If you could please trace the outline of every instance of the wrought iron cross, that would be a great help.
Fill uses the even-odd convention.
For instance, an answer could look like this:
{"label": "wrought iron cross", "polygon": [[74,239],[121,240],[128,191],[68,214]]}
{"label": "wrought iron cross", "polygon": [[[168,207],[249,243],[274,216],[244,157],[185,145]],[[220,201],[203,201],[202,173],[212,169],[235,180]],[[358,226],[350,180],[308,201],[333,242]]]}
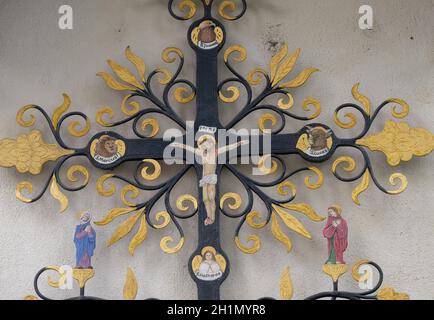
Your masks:
{"label": "wrought iron cross", "polygon": [[[256,253],[260,248],[260,238],[254,235],[249,236],[247,243],[239,237],[241,228],[247,225],[254,229],[260,229],[270,225],[273,236],[290,251],[292,243],[280,224],[307,238],[311,238],[310,233],[292,212],[298,212],[317,222],[324,220],[308,204],[294,203],[297,188],[289,179],[302,171],[316,173],[317,182],[312,182],[312,177],[306,177],[305,184],[310,189],[320,188],[323,180],[321,171],[310,165],[301,169],[287,168],[281,155],[298,155],[309,163],[327,162],[338,148],[350,147],[359,151],[365,161],[356,173],[356,163],[350,156],[337,158],[332,165],[333,174],[340,180],[346,182],[360,181],[352,195],[354,202],[359,205],[359,195],[367,189],[371,180],[382,191],[391,195],[403,192],[408,185],[404,175],[395,172],[390,178],[390,184],[395,185],[400,181],[399,189],[390,191],[377,180],[367,150],[384,152],[391,167],[415,157],[428,155],[434,148],[434,136],[426,129],[412,128],[405,123],[388,121],[382,133],[368,134],[381,109],[395,104],[392,114],[397,120],[408,116],[409,107],[405,100],[390,98],[373,111],[369,99],[359,92],[359,84],[353,87],[352,94],[360,104],[347,103],[337,108],[334,117],[336,124],[345,129],[354,128],[358,120],[354,113],[346,112],[346,122],[340,118],[340,112],[351,109],[359,113],[364,123],[364,130],[354,138],[339,138],[326,124],[310,123],[299,131],[289,134],[281,134],[288,117],[302,121],[311,121],[320,115],[321,107],[318,100],[310,98],[302,102],[303,109],[308,113],[312,106],[314,111],[310,116],[300,116],[292,112],[295,104],[293,90],[305,84],[317,68],[308,68],[292,78],[290,75],[300,54],[299,48],[290,54],[285,44],[272,59],[269,70],[255,68],[245,77],[236,71],[230,61],[241,62],[246,59],[246,50],[240,46],[228,47],[224,54],[224,63],[233,76],[220,82],[218,77],[219,55],[225,44],[226,36],[224,25],[214,17],[213,0],[201,0],[203,16],[192,23],[188,31],[188,42],[197,57],[196,84],[179,78],[184,62],[182,50],[172,47],[163,51],[162,58],[166,63],[180,62],[173,75],[168,69],[157,69],[147,74],[143,60],[128,47],[125,56],[136,67],[137,75],[112,60],[107,61],[118,79],[105,72],[98,73],[111,89],[127,93],[120,108],[126,118],[116,122],[109,122],[114,116],[114,110],[106,106],[97,112],[97,123],[112,128],[131,122],[136,139],[129,139],[113,131],[104,131],[92,137],[84,148],[74,148],[67,145],[60,134],[62,125],[77,116],[86,122],[82,127],[78,121],[69,122],[68,132],[75,137],[85,136],[90,130],[90,119],[81,112],[66,113],[71,103],[70,98],[64,94],[64,102],[51,116],[39,106],[27,105],[18,112],[17,121],[22,127],[32,127],[36,121],[33,115],[29,118],[24,115],[31,109],[39,111],[47,121],[57,144],[48,144],[43,141],[41,132],[36,130],[13,139],[0,140],[0,167],[15,167],[21,173],[40,174],[44,163],[55,160],[55,166],[42,190],[33,199],[23,193],[32,193],[34,187],[28,182],[19,183],[16,190],[17,198],[26,203],[38,201],[48,189],[61,204],[61,211],[67,210],[68,199],[61,190],[78,191],[86,187],[89,180],[89,171],[81,165],[73,165],[67,171],[67,179],[73,183],[78,181],[77,173],[81,173],[85,178],[82,186],[72,187],[63,181],[59,172],[67,160],[78,157],[86,157],[94,167],[110,172],[99,179],[97,186],[100,195],[110,196],[116,193],[114,184],[107,186],[107,179],[117,179],[126,183],[121,192],[121,198],[126,207],[112,209],[97,225],[107,225],[122,216],[126,217],[107,244],[112,245],[133,232],[129,247],[131,255],[146,238],[148,227],[160,230],[173,223],[179,232],[179,242],[173,246],[174,239],[169,236],[163,238],[160,245],[163,251],[170,253],[178,252],[184,244],[184,233],[178,221],[198,216],[199,247],[193,252],[188,265],[191,276],[198,286],[198,299],[220,299],[219,288],[230,272],[229,259],[220,244],[219,233],[221,215],[241,219],[234,238],[239,249],[248,254]],[[183,129],[188,130],[186,122],[176,113],[171,102],[172,95],[179,103],[190,104],[196,97],[197,113],[193,129],[197,136],[197,141],[175,143],[156,137],[160,130],[157,120],[148,116],[155,113],[164,116]],[[182,151],[182,159],[187,160],[193,153],[198,160],[191,164],[185,164],[181,171],[166,181],[155,184],[161,173],[161,162],[167,153]],[[261,132],[259,136],[230,134],[222,142],[216,133],[222,129],[232,129],[249,115],[258,111],[265,111],[258,123]],[[271,179],[257,179],[242,172],[233,164],[227,161],[212,163],[221,154],[225,160],[234,156],[259,156],[258,171]],[[180,196],[174,209],[170,194],[178,182],[189,170],[195,170],[197,175],[198,199],[191,195]],[[236,193],[220,194],[218,186],[222,170],[229,170],[241,183],[248,195],[244,205],[241,196]],[[241,110],[229,124],[222,126],[218,112],[219,100],[229,104],[239,101],[241,90],[245,91],[246,99]],[[237,7],[236,1],[221,1],[217,11],[223,19],[231,21],[238,20],[245,14],[247,7],[246,0],[241,0]],[[190,0],[178,1],[178,14],[173,0],[169,0],[169,13],[178,20],[191,20],[197,15],[197,4]],[[122,177],[113,171],[120,165],[132,161],[139,162],[132,177]],[[253,210],[255,194],[268,208],[264,215]],[[154,93],[152,85],[157,76],[164,89],[162,97]],[[155,192],[147,201],[134,203],[142,190]],[[155,214],[152,209],[159,199],[164,199],[166,211]],[[338,169],[341,164],[346,164],[345,171],[355,173],[352,177],[343,176]],[[268,97],[281,96],[276,105],[264,103]],[[269,195],[265,190],[277,187],[280,198]],[[264,142],[268,138],[271,142],[271,152],[265,152]],[[153,107],[143,108],[137,100],[142,99]],[[256,97],[252,86],[264,86]],[[257,150],[250,146],[253,140],[261,142]],[[271,132],[266,129],[268,122],[272,125]]]}

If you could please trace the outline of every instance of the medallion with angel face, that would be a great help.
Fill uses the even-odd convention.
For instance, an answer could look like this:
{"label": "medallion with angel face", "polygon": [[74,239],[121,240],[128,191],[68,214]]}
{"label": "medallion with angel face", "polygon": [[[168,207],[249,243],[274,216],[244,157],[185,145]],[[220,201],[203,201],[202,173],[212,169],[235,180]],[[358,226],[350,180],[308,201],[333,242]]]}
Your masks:
{"label": "medallion with angel face", "polygon": [[222,277],[226,269],[226,260],[222,255],[218,254],[216,250],[212,246],[208,246],[203,248],[200,255],[195,256],[192,262],[192,268],[194,273],[198,279],[205,281],[214,281]]}

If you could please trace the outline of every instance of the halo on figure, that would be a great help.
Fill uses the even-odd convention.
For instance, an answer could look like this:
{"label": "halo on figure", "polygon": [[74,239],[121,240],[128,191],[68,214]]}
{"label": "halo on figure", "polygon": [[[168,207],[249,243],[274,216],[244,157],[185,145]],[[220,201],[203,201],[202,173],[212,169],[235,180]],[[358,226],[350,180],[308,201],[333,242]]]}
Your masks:
{"label": "halo on figure", "polygon": [[198,146],[202,145],[205,142],[209,140],[211,140],[211,142],[215,145],[216,145],[216,141],[215,137],[209,134],[206,134],[202,135],[202,136],[198,138],[198,143],[197,141]]}
{"label": "halo on figure", "polygon": [[118,149],[118,153],[122,156],[124,156],[126,152],[126,146],[124,141],[119,139],[115,141],[116,146],[117,144]]}
{"label": "halo on figure", "polygon": [[312,129],[323,131],[324,133],[328,133],[330,130],[331,129],[327,129],[321,126],[312,127],[308,126],[305,128],[309,129],[313,130]]}
{"label": "halo on figure", "polygon": [[215,257],[217,255],[217,251],[215,250],[216,249],[210,246],[206,246],[208,247],[204,247],[201,252],[201,255],[204,256],[206,252],[210,252],[214,254]]}
{"label": "halo on figure", "polygon": [[[216,36],[216,41],[219,46],[223,41],[224,39],[224,34],[223,30],[220,26],[216,26],[214,22],[209,20],[206,20],[202,22],[201,21],[200,25],[193,29],[191,35],[191,41],[197,46],[199,46],[199,35],[201,28],[201,27],[205,27],[208,23],[211,23],[215,25],[214,31]],[[214,48],[209,48],[212,49]]]}
{"label": "halo on figure", "polygon": [[87,222],[88,221],[90,221],[92,216],[91,217],[91,213],[88,211],[87,211],[83,210],[85,211],[80,211],[77,215],[77,216],[80,220],[85,216],[89,217],[88,218]]}
{"label": "halo on figure", "polygon": [[199,270],[201,264],[204,260],[204,257],[206,253],[211,253],[214,255],[215,261],[220,267],[220,268],[223,273],[226,271],[227,265],[226,259],[220,254],[218,254],[215,248],[211,246],[205,246],[201,251],[201,255],[197,255],[193,258],[192,263],[192,268],[195,273]]}
{"label": "halo on figure", "polygon": [[120,139],[116,139],[112,137],[109,135],[102,135],[100,138],[93,140],[91,144],[90,151],[91,156],[95,158],[95,157],[98,153],[98,148],[100,143],[109,140],[113,140],[117,147],[117,152],[120,156],[124,156],[126,152],[126,146],[124,141]]}
{"label": "halo on figure", "polygon": [[340,205],[334,204],[332,205],[327,209],[332,210],[338,215],[341,216],[342,212],[342,207]]}

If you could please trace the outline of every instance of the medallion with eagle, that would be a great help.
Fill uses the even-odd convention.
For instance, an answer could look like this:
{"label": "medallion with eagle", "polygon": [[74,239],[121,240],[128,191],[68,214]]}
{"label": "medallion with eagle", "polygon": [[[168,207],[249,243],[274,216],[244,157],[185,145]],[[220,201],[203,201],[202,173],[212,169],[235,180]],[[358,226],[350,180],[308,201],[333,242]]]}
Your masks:
{"label": "medallion with eagle", "polygon": [[200,23],[199,26],[193,29],[191,37],[193,43],[197,46],[202,49],[208,50],[213,49],[219,46],[223,41],[223,32],[222,28],[216,25],[217,24],[210,20],[205,20]]}

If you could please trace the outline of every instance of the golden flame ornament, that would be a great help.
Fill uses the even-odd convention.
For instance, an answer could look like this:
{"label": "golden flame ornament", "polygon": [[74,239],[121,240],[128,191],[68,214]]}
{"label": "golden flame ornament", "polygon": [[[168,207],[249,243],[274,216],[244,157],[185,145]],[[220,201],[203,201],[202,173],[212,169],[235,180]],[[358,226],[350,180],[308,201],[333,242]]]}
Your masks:
{"label": "golden flame ornament", "polygon": [[25,173],[29,172],[33,175],[37,175],[41,173],[44,164],[50,161],[55,161],[64,156],[75,154],[74,151],[61,148],[61,147],[56,144],[48,144],[43,140],[41,132],[37,130],[33,130],[30,134],[22,134],[16,139],[4,139],[0,140],[0,166],[6,168],[15,167],[19,173]]}
{"label": "golden flame ornament", "polygon": [[434,135],[428,130],[421,128],[412,128],[406,123],[398,123],[391,121],[387,121],[382,132],[368,136],[357,141],[357,144],[368,148],[372,151],[378,151],[384,153],[387,159],[388,164],[392,166],[396,166],[400,164],[401,161],[410,161],[414,156],[421,157],[428,155],[434,150]]}

